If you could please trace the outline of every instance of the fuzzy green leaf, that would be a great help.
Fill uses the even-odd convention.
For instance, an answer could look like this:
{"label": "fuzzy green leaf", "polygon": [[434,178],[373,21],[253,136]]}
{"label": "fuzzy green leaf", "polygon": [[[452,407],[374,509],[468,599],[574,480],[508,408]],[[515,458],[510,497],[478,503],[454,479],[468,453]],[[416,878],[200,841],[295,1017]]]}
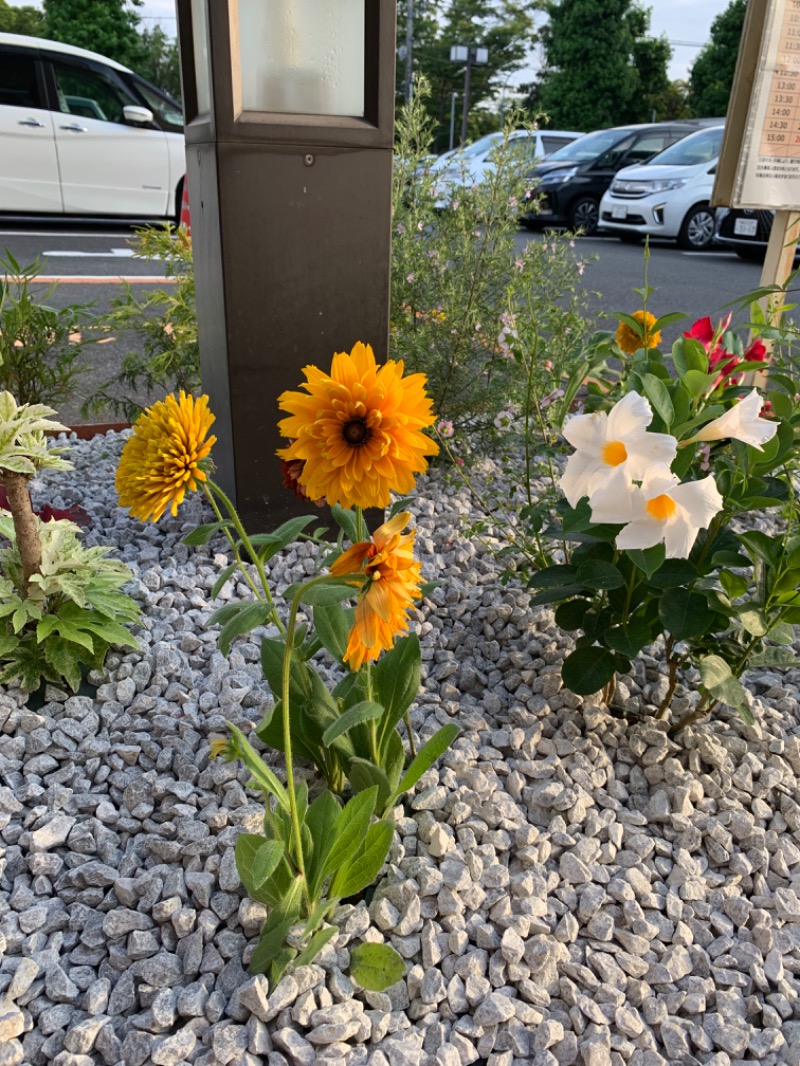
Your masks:
{"label": "fuzzy green leaf", "polygon": [[382,992],[402,979],[405,972],[405,964],[401,956],[390,944],[363,943],[352,949],[350,956],[349,975],[367,991]]}

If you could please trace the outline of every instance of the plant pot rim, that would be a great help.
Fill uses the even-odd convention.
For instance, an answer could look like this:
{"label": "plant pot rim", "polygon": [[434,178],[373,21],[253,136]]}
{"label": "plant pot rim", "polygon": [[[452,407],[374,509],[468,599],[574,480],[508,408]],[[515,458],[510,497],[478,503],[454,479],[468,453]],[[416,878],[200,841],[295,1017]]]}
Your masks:
{"label": "plant pot rim", "polygon": [[[79,439],[84,440],[92,439],[93,437],[111,432],[119,432],[131,428],[131,422],[103,422],[101,423],[90,423],[71,425],[67,427],[67,432],[71,434],[75,434]],[[58,436],[62,431],[52,431],[47,435],[54,436]]]}

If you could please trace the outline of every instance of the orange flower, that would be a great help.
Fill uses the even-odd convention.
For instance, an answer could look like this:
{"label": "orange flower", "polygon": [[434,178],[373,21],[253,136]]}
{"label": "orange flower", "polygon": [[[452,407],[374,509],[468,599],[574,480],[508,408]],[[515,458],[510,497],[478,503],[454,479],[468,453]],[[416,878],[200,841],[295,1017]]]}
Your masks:
{"label": "orange flower", "polygon": [[662,339],[659,331],[653,331],[652,328],[657,319],[650,312],[642,311],[634,311],[630,317],[636,320],[642,328],[641,332],[635,330],[625,322],[621,321],[618,326],[615,337],[617,344],[622,351],[628,354],[633,354],[638,350],[644,348],[656,348]]}
{"label": "orange flower", "polygon": [[414,531],[406,534],[402,532],[410,517],[409,512],[402,512],[376,530],[371,541],[358,543],[343,553],[330,567],[332,576],[341,576],[363,570],[368,579],[363,586],[355,612],[355,621],[350,633],[344,661],[357,671],[365,661],[375,661],[381,652],[391,648],[397,635],[408,631],[406,612],[420,595],[421,565],[413,557]]}
{"label": "orange flower", "polygon": [[199,483],[208,480],[199,463],[209,455],[216,438],[207,434],[215,418],[208,408],[208,397],[204,395],[197,399],[181,390],[178,399],[173,394],[155,403],[142,414],[134,425],[133,434],[125,444],[117,471],[115,483],[121,506],[130,508],[131,515],[141,521],[158,521],[169,506],[174,517],[188,489],[195,492]]}
{"label": "orange flower", "polygon": [[404,362],[391,360],[378,367],[371,346],[358,342],[350,354],[335,353],[329,375],[310,365],[303,370],[307,380],[302,386],[305,392],[284,392],[279,398],[279,407],[290,415],[279,423],[280,432],[291,441],[276,453],[286,461],[302,460],[305,464],[298,479],[310,500],[325,498],[330,506],[387,507],[392,490],[403,495],[414,490],[414,474],[426,471],[427,457],[438,453],[438,445],[421,431],[435,422],[430,399],[425,393],[426,377],[421,373],[403,377]]}

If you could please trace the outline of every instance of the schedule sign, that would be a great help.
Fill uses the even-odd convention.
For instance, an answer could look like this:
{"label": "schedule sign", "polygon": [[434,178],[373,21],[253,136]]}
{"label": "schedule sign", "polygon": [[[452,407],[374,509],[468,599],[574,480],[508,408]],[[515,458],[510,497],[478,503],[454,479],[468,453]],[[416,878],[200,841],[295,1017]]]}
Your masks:
{"label": "schedule sign", "polygon": [[713,202],[748,208],[797,209],[800,204],[800,0],[765,0],[756,4],[751,0],[741,46]]}

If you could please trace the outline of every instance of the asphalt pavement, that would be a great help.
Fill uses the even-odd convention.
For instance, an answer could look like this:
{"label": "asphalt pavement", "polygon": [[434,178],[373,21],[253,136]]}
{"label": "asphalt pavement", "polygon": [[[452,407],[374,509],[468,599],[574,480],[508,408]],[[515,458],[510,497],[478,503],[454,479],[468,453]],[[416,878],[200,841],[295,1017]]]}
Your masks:
{"label": "asphalt pavement", "polygon": [[[0,251],[8,250],[22,266],[39,259],[41,263],[41,292],[53,306],[90,303],[95,314],[104,314],[127,280],[140,293],[169,283],[160,261],[136,258],[132,242],[134,231],[125,226],[78,224],[0,225]],[[759,285],[761,268],[724,249],[698,253],[681,251],[673,243],[657,242],[651,245],[647,281],[654,290],[647,307],[657,316],[673,311],[686,312],[687,320],[664,331],[664,345],[670,345],[683,328],[707,314],[714,318],[726,313],[725,305]],[[590,312],[597,328],[614,329],[617,321],[605,316],[612,311],[632,311],[641,307],[641,298],[633,290],[644,287],[644,245],[627,245],[612,237],[594,237],[575,240],[576,279],[590,295]],[[70,425],[87,420],[81,413],[81,402],[89,392],[118,368],[125,353],[137,345],[136,337],[117,337],[86,349],[87,372],[79,388],[78,398],[61,406],[59,416]],[[544,235],[521,230],[517,239],[520,251],[529,240],[544,240]],[[88,421],[115,420],[111,411],[98,411]],[[142,403],[153,397],[141,397]]]}

